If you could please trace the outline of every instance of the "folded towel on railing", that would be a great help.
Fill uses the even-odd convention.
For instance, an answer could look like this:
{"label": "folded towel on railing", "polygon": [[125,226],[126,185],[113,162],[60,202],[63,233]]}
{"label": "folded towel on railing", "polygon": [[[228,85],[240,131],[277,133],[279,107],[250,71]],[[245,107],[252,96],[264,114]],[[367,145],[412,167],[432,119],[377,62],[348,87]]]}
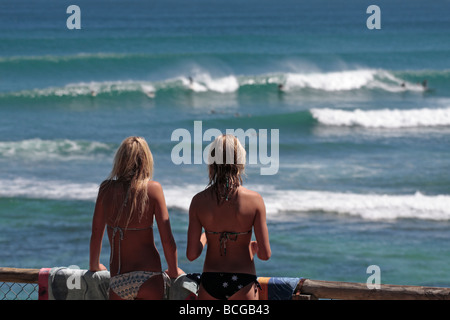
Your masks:
{"label": "folded towel on railing", "polygon": [[301,278],[275,277],[258,277],[258,281],[261,285],[260,296],[259,300],[291,300],[297,286]]}
{"label": "folded towel on railing", "polygon": [[[92,272],[87,270],[75,269],[63,267],[57,267],[53,268],[42,268],[39,273],[39,300],[108,300],[110,274],[109,271],[104,271]],[[184,274],[176,279],[172,279],[167,283],[166,290],[165,299],[174,300],[188,300],[195,299],[198,287],[197,278],[197,274]]]}
{"label": "folded towel on railing", "polygon": [[[87,270],[67,268],[65,267],[56,267],[54,268],[42,268],[39,274],[39,299],[58,300],[108,300],[110,274],[109,271],[92,272]],[[303,278],[271,277],[257,277],[261,286],[260,295],[260,300],[291,300],[299,281]],[[166,299],[175,300],[195,299],[199,283],[199,274],[188,274],[171,281],[167,292]]]}
{"label": "folded towel on railing", "polygon": [[173,300],[195,300],[197,297],[197,293],[199,285],[200,274],[196,273],[189,274],[184,274],[175,279],[171,279],[169,285],[167,289],[166,299]]}
{"label": "folded towel on railing", "polygon": [[[56,267],[50,269],[47,274],[43,273],[43,276],[48,277],[48,285],[47,289],[48,295],[48,300],[107,300],[108,296],[110,275],[109,271],[103,271],[93,272],[86,270],[66,268],[67,267]],[[39,289],[40,293],[42,288]]]}
{"label": "folded towel on railing", "polygon": [[[104,271],[94,272],[74,268],[58,267],[53,268],[41,268],[39,274],[39,300],[104,300],[108,299],[110,275],[109,271]],[[197,274],[184,274],[176,279],[172,279],[167,283],[166,290],[165,299],[174,300],[188,300],[195,299],[198,287],[197,278]]]}

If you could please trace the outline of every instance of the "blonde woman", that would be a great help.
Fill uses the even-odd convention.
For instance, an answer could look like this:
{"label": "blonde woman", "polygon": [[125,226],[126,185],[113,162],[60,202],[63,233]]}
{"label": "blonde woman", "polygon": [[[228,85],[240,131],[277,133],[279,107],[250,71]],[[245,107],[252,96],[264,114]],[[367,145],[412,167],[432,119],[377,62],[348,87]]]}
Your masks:
{"label": "blonde woman", "polygon": [[[242,186],[242,178],[246,154],[244,149],[237,138],[232,135],[221,135],[212,143],[209,158],[209,185],[205,190],[197,194],[192,200],[189,211],[189,221],[187,249],[187,258],[191,261],[199,257],[205,245],[208,244],[198,295],[199,299],[258,299],[258,285],[254,261],[254,255],[263,260],[268,260],[271,254],[264,201],[259,194]],[[254,230],[256,241],[250,241]]]}
{"label": "blonde woman", "polygon": [[90,245],[90,271],[107,270],[99,261],[104,232],[107,228],[111,251],[110,258],[110,299],[162,299],[164,295],[164,282],[160,256],[154,243],[153,222],[155,218],[158,227],[165,256],[168,266],[167,275],[171,278],[175,278],[184,272],[178,268],[177,257],[177,249],[172,233],[168,213],[162,188],[158,182],[151,181],[153,170],[153,157],[146,141],[140,137],[129,137],[122,142],[115,156],[113,168],[109,177],[100,186],[94,212]]}

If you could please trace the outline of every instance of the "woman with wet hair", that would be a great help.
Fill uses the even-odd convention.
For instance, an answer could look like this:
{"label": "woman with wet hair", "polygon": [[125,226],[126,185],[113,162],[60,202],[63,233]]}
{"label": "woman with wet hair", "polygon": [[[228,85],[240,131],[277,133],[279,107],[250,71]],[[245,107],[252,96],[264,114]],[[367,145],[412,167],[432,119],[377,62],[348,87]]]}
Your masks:
{"label": "woman with wet hair", "polygon": [[[196,259],[200,256],[205,245],[208,243],[198,295],[198,299],[259,299],[258,285],[254,261],[255,255],[262,260],[268,260],[271,254],[264,201],[259,194],[242,186],[242,176],[244,175],[246,152],[236,137],[232,135],[221,135],[215,139],[210,148],[208,168],[209,172],[209,183],[206,189],[193,197],[189,211],[189,224],[187,242],[187,258],[191,261]],[[253,231],[257,241],[251,241]]]}
{"label": "woman with wet hair", "polygon": [[[104,232],[107,228],[111,251],[110,256],[110,284],[109,299],[162,299],[164,295],[164,275],[174,279],[184,272],[178,268],[177,257],[177,250],[171,229],[168,211],[166,205],[162,187],[158,182],[152,181],[153,167],[153,159],[152,154],[145,139],[140,137],[129,137],[123,141],[116,153],[113,168],[109,177],[100,186],[94,212],[90,245],[90,271],[107,270],[99,261]],[[161,259],[154,242],[153,223],[156,220],[164,253],[168,266],[167,272],[162,272]]]}

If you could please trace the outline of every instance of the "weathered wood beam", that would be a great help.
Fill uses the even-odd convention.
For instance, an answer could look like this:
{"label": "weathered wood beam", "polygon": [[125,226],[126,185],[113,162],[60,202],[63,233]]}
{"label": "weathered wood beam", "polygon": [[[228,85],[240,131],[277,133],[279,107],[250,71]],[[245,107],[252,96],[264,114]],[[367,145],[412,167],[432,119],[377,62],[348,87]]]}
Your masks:
{"label": "weathered wood beam", "polygon": [[0,267],[0,282],[6,282],[29,283],[38,283],[39,273],[40,269],[28,269],[14,268]]}
{"label": "weathered wood beam", "polygon": [[450,300],[450,288],[397,285],[381,284],[379,289],[369,289],[366,284],[362,283],[339,282],[305,279],[300,289],[301,294],[313,295],[319,298],[330,299],[359,300],[446,300]]}

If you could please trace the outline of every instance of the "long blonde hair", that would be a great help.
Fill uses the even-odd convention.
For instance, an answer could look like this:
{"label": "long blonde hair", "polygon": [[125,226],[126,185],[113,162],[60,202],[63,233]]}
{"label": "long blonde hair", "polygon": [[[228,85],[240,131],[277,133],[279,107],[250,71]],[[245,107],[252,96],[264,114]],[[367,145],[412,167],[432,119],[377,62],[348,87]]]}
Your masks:
{"label": "long blonde hair", "polygon": [[140,222],[148,202],[147,185],[148,181],[153,177],[153,157],[149,147],[144,138],[133,136],[125,139],[121,144],[116,153],[112,170],[108,178],[104,181],[100,187],[100,191],[104,191],[116,183],[120,183],[124,188],[124,197],[120,197],[114,201],[115,207],[119,209],[115,222],[117,225],[122,217],[123,210],[130,205],[129,213],[126,224],[127,225],[136,213]]}
{"label": "long blonde hair", "polygon": [[208,184],[216,195],[218,204],[228,201],[231,196],[234,195],[238,188],[243,182],[242,177],[245,171],[245,166],[246,152],[239,141],[235,136],[228,134],[217,137],[211,145],[209,152],[208,164],[209,178],[209,184]]}

